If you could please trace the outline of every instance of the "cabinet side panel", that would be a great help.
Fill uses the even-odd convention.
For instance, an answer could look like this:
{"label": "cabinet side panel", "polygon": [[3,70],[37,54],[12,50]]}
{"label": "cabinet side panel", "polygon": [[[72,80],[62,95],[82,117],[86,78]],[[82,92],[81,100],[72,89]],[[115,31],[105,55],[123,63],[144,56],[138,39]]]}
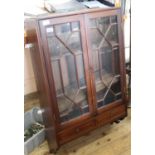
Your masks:
{"label": "cabinet side panel", "polygon": [[124,24],[122,20],[122,16],[120,8],[118,11],[119,11],[118,17],[119,27],[118,31],[119,35],[120,45],[120,58],[121,62],[120,66],[122,75],[122,80],[123,86],[122,91],[124,92],[123,95],[123,99],[124,103],[126,106],[126,115],[127,113],[127,106],[128,108],[126,97],[127,97],[126,94],[126,89],[127,91],[126,84],[126,75],[125,60],[125,55],[124,40],[124,27],[123,23]]}
{"label": "cabinet side panel", "polygon": [[45,126],[46,136],[47,139],[49,144],[50,150],[56,150],[58,146],[57,143],[56,138],[55,123],[53,110],[52,106],[52,102],[50,92],[48,80],[46,72],[46,68],[45,65],[43,52],[41,47],[39,44],[40,41],[39,30],[37,26],[37,22],[35,21],[27,21],[29,22],[25,22],[25,29],[27,33],[28,37],[30,33],[30,36],[34,35],[33,46],[31,49],[31,55],[33,66],[35,76],[37,85],[37,87],[40,99],[40,104],[43,111],[43,113],[42,113]]}

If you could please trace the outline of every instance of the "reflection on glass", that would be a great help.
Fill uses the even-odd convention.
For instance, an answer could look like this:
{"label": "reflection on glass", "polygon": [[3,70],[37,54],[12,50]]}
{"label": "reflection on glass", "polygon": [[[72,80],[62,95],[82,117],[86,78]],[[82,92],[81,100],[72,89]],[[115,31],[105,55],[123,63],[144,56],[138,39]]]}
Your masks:
{"label": "reflection on glass", "polygon": [[110,17],[111,19],[111,23],[117,23],[117,16],[112,16]]}
{"label": "reflection on glass", "polygon": [[61,122],[65,122],[89,112],[88,102],[87,95],[87,90],[85,78],[85,75],[83,59],[83,54],[81,40],[80,30],[80,26],[79,22],[73,22],[69,23],[66,23],[52,26],[47,28],[46,33],[47,33],[49,50],[51,57],[52,70],[53,72],[55,86],[60,117]]}
{"label": "reflection on glass", "polygon": [[118,43],[118,34],[117,25],[116,24],[111,26],[109,31],[106,37],[107,39],[108,40],[113,43],[114,41],[114,43]]}
{"label": "reflection on glass", "polygon": [[118,16],[110,16],[108,17],[103,17],[92,19],[90,21],[90,26],[89,24],[90,32],[90,37],[92,52],[93,69],[94,69],[95,84],[96,90],[97,106],[98,108],[102,107],[119,99],[121,99],[121,84],[120,80],[119,61],[119,53],[118,38],[117,17]]}

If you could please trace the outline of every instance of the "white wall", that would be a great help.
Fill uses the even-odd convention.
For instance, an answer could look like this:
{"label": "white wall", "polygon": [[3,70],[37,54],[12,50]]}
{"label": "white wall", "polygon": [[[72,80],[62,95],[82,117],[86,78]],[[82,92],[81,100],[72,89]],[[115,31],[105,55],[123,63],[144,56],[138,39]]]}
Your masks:
{"label": "white wall", "polygon": [[25,48],[24,53],[24,95],[34,92],[38,91],[37,90],[36,85],[34,74],[34,73],[33,69],[32,64],[30,53],[31,51],[27,48]]}

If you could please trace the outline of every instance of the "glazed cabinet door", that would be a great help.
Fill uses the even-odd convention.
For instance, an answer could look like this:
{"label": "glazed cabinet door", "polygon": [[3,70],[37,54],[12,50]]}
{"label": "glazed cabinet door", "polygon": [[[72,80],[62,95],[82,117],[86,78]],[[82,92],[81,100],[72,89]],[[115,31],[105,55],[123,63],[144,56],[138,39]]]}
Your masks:
{"label": "glazed cabinet door", "polygon": [[42,38],[44,53],[46,60],[50,86],[52,90],[53,98],[53,103],[56,114],[57,112],[56,118],[60,125],[62,125],[66,123],[73,122],[78,119],[82,117],[89,117],[91,113],[92,109],[91,102],[90,85],[87,55],[86,44],[86,40],[84,34],[84,23],[83,16],[78,15],[76,16],[62,17],[44,20],[40,20],[40,26]]}
{"label": "glazed cabinet door", "polygon": [[124,61],[122,47],[123,47],[120,28],[121,27],[120,22],[120,15],[116,12],[118,11],[105,11],[107,12],[102,12],[94,14],[90,13],[85,16],[86,20],[87,30],[88,42],[89,52],[89,56],[91,68],[92,80],[92,84],[94,92],[93,91],[94,97],[94,101],[97,109],[101,109],[110,104],[118,102],[123,100],[124,87],[125,84],[123,80],[124,79],[124,75],[122,66],[124,65],[123,62]]}

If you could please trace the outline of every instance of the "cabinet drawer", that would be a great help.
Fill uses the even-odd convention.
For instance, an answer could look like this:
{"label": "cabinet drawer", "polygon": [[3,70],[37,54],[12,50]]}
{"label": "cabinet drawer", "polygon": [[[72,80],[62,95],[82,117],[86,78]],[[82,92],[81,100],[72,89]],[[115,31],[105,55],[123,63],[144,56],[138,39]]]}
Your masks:
{"label": "cabinet drawer", "polygon": [[96,117],[96,120],[97,126],[103,125],[109,122],[107,121],[110,121],[110,113],[111,112],[108,111],[104,112],[104,113],[99,115],[99,116]]}
{"label": "cabinet drawer", "polygon": [[123,115],[125,115],[126,111],[125,105],[121,105],[121,106],[114,108],[110,111],[110,114],[111,120]]}
{"label": "cabinet drawer", "polygon": [[64,130],[59,133],[58,134],[58,138],[60,142],[60,144],[62,144],[79,136],[80,135],[81,135],[89,131],[94,128],[95,128],[95,121],[93,120],[90,121],[85,123],[85,124],[69,129]]}

